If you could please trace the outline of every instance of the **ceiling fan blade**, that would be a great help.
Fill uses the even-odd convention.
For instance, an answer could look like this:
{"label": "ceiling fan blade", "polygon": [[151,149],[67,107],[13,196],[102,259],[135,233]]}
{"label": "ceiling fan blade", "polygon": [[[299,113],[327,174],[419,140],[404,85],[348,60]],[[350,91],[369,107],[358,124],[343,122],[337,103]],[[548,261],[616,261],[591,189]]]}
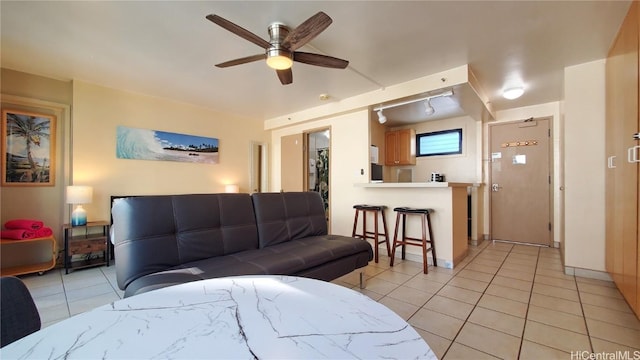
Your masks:
{"label": "ceiling fan blade", "polygon": [[247,30],[217,15],[211,14],[206,16],[207,19],[227,30],[257,45],[265,49],[270,48],[270,43],[267,41]]}
{"label": "ceiling fan blade", "polygon": [[290,67],[289,69],[281,70],[276,70],[279,79],[282,84],[282,85],[286,85],[291,84],[293,79],[292,76],[292,71]]}
{"label": "ceiling fan blade", "polygon": [[265,54],[256,54],[258,55],[254,55],[236,59],[217,64],[215,66],[220,68],[224,68],[228,67],[247,63],[266,59],[267,55]]}
{"label": "ceiling fan blade", "polygon": [[302,52],[294,52],[293,57],[294,61],[323,67],[344,69],[349,65],[349,61],[329,56],[318,54]]}
{"label": "ceiling fan blade", "polygon": [[323,12],[318,12],[290,32],[282,42],[283,46],[293,51],[303,46],[322,32],[332,23],[332,19],[328,15]]}

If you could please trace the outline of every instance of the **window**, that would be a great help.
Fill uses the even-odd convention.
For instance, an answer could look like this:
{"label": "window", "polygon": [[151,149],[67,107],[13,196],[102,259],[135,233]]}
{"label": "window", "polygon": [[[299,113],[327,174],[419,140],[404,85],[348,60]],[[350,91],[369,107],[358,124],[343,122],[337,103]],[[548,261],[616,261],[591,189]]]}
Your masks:
{"label": "window", "polygon": [[453,129],[449,130],[418,134],[416,136],[417,156],[428,156],[443,155],[462,154],[462,129]]}

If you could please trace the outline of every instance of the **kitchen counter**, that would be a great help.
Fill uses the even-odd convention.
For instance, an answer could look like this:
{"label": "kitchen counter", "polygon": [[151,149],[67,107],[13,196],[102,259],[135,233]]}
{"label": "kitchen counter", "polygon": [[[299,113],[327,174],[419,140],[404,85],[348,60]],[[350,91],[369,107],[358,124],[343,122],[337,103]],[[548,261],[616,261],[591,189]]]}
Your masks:
{"label": "kitchen counter", "polygon": [[378,183],[357,183],[353,185],[357,187],[372,188],[435,188],[458,187],[476,187],[480,184],[472,183],[443,182],[382,182]]}
{"label": "kitchen counter", "polygon": [[[355,183],[354,187],[363,188],[365,193],[359,203],[387,206],[386,219],[391,243],[393,239],[396,220],[396,213],[392,210],[396,207],[430,208],[434,210],[431,216],[433,233],[436,249],[438,267],[452,268],[467,256],[469,243],[468,228],[468,199],[469,189],[480,186],[476,183],[446,182],[420,182],[388,183],[382,182],[380,183]],[[409,218],[407,224],[407,234],[412,237],[421,237],[421,228],[419,218]],[[407,259],[422,262],[422,253],[419,247],[408,246],[407,250]],[[396,251],[396,256],[400,256],[400,251]],[[379,249],[384,253],[386,249]]]}

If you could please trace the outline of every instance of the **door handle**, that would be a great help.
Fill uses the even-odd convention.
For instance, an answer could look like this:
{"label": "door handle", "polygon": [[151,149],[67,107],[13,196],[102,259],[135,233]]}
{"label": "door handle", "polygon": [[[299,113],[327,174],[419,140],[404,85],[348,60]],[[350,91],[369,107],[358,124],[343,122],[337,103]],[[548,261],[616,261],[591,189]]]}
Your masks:
{"label": "door handle", "polygon": [[500,184],[495,183],[491,185],[492,192],[497,192],[503,187],[498,185]]}
{"label": "door handle", "polygon": [[615,166],[614,161],[616,157],[617,156],[611,156],[607,158],[609,159],[608,160],[607,167],[610,169],[616,168],[616,164]]}
{"label": "door handle", "polygon": [[635,146],[628,148],[628,162],[631,163],[636,163],[640,162],[640,160],[637,155],[638,155],[638,151],[635,151],[639,149],[640,149],[640,145],[636,145],[638,146]]}

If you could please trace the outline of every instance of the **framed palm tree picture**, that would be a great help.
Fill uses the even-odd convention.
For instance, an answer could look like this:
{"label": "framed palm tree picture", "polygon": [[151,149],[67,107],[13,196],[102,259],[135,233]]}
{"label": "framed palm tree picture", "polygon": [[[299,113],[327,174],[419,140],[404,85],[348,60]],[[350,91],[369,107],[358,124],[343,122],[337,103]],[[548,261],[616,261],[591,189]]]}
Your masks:
{"label": "framed palm tree picture", "polygon": [[55,186],[55,146],[56,120],[55,116],[15,110],[2,110],[2,186]]}

